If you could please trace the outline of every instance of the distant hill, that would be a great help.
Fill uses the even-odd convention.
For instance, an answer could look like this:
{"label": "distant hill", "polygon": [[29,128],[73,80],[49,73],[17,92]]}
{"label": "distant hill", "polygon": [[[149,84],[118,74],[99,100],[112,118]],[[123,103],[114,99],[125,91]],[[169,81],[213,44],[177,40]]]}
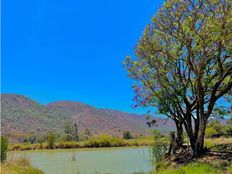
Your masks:
{"label": "distant hill", "polygon": [[[10,136],[12,141],[22,141],[23,138],[31,132],[45,132],[53,130],[61,134],[63,133],[64,124],[68,121],[79,125],[79,132],[83,132],[87,127],[91,132],[93,134],[97,134],[106,133],[118,136],[122,136],[122,131],[129,130],[134,136],[145,135],[149,135],[149,129],[146,123],[145,117],[141,115],[131,114],[119,111],[112,110],[108,109],[98,109],[89,105],[77,102],[65,101],[61,101],[50,103],[46,105],[43,105],[26,97],[21,95],[11,94],[1,94],[1,128],[2,134],[7,134]],[[159,125],[160,124],[157,128],[163,132],[167,132],[175,127],[170,120],[167,124],[163,125],[164,120],[160,119]]]}

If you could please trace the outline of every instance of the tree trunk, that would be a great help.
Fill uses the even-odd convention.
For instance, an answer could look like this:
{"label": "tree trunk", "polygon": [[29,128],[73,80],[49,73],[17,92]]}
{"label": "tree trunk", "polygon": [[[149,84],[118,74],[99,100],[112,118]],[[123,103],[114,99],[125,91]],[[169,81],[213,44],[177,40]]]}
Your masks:
{"label": "tree trunk", "polygon": [[182,127],[183,123],[182,121],[175,121],[177,133],[176,141],[178,148],[181,148],[183,145],[183,125]]}
{"label": "tree trunk", "polygon": [[[187,118],[184,123],[185,129],[187,133],[190,143],[191,150],[192,154],[192,156],[196,156],[197,154],[197,149],[196,140],[198,133],[194,132],[193,133],[192,122],[191,117],[185,117]],[[197,126],[195,125],[195,127],[199,127]],[[198,122],[194,123],[197,124],[197,123]]]}
{"label": "tree trunk", "polygon": [[197,138],[197,146],[198,154],[202,153],[204,150],[204,144],[205,132],[207,121],[204,116],[201,121],[200,121],[198,137]]}
{"label": "tree trunk", "polygon": [[[206,120],[204,116],[203,119],[202,117],[199,123],[199,126],[196,127],[199,127],[199,131],[198,129],[194,131],[198,131],[194,133],[190,130],[187,131],[190,141],[190,142],[192,153],[193,156],[197,156],[203,152],[204,150],[204,145],[205,131],[207,122],[207,118]],[[195,124],[197,123],[196,121]]]}

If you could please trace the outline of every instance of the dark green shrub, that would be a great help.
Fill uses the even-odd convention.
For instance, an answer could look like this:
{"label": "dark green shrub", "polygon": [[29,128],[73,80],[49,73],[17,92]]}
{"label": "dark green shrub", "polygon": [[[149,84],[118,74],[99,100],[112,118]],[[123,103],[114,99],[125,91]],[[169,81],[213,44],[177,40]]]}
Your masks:
{"label": "dark green shrub", "polygon": [[6,160],[7,156],[8,146],[9,142],[7,137],[3,136],[1,136],[1,162],[4,162]]}
{"label": "dark green shrub", "polygon": [[123,138],[126,139],[132,139],[133,138],[130,132],[128,131],[124,131],[123,134]]}
{"label": "dark green shrub", "polygon": [[232,125],[228,125],[224,126],[224,135],[227,137],[232,137]]}
{"label": "dark green shrub", "polygon": [[36,143],[37,139],[35,134],[33,133],[32,133],[27,137],[25,138],[23,142],[28,143],[32,143],[30,144]]}

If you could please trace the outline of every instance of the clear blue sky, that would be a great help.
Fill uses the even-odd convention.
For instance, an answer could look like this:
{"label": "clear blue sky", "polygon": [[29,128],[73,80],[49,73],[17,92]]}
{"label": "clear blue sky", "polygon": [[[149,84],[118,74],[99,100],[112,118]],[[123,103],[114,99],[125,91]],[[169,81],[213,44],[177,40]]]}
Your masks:
{"label": "clear blue sky", "polygon": [[132,55],[137,41],[141,35],[146,24],[150,22],[151,17],[156,13],[158,8],[162,6],[164,0],[88,0],[2,0],[2,93],[11,93],[22,94],[40,102],[45,104],[57,100],[67,100],[80,101],[101,108],[108,108],[137,113],[144,113],[142,109],[135,110],[130,107],[133,103],[132,99],[134,95],[132,88],[132,81],[127,77],[127,73],[122,64],[122,62],[127,55]]}

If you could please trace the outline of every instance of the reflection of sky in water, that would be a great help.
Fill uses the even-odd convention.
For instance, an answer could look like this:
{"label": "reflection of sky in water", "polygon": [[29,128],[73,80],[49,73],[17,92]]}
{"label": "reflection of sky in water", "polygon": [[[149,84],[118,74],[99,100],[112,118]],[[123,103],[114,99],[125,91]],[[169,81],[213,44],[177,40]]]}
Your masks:
{"label": "reflection of sky in water", "polygon": [[[32,165],[43,170],[47,174],[76,174],[79,172],[82,174],[100,174],[104,173],[121,174],[130,174],[134,172],[146,172],[151,170],[152,168],[151,160],[150,159],[149,148],[143,147],[138,148],[116,148],[94,149],[79,149],[71,150],[73,149],[65,150],[54,150],[50,151],[48,150],[40,151],[36,151],[18,152],[14,154],[15,158],[22,157],[25,153],[27,158],[31,161]],[[71,160],[74,155],[75,157],[75,161]]]}

